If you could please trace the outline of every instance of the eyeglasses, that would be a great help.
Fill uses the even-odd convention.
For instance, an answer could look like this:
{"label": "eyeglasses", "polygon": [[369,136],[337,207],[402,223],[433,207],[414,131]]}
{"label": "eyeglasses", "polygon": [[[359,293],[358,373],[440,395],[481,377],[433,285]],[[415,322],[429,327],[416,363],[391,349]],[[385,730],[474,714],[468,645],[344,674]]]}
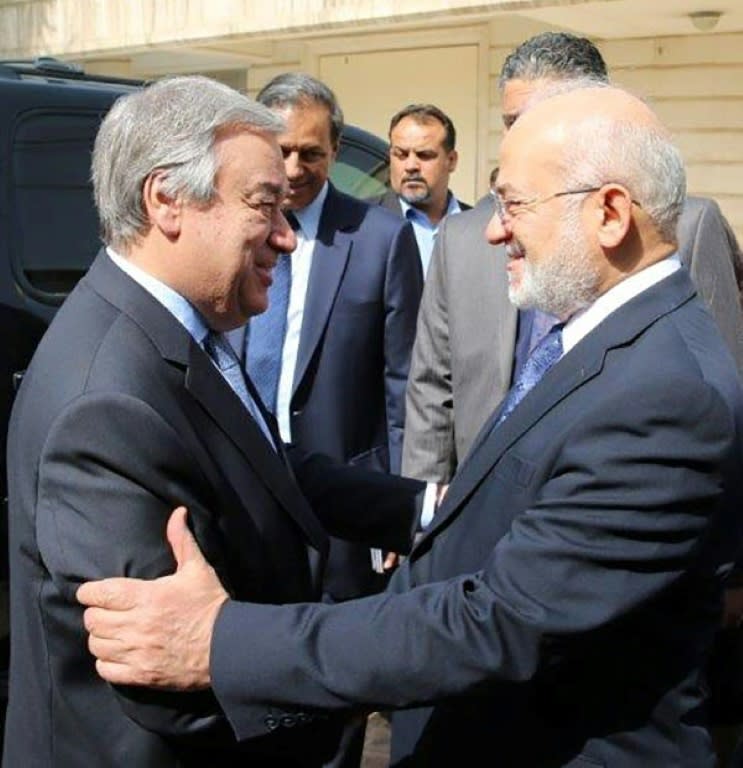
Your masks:
{"label": "eyeglasses", "polygon": [[[497,193],[493,193],[493,197],[495,202],[495,210],[504,225],[507,219],[511,219],[519,215],[528,210],[532,210],[538,206],[551,200],[560,197],[581,194],[588,194],[602,189],[604,185],[570,190],[560,191],[541,198],[537,197],[529,200],[509,199],[503,199]],[[631,202],[641,208],[641,204],[632,198]]]}

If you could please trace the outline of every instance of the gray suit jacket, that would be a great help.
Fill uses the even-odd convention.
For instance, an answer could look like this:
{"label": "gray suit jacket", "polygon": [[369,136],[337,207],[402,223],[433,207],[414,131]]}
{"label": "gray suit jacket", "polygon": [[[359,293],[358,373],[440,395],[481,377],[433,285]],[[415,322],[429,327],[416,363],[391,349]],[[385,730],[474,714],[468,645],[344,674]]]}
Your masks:
{"label": "gray suit jacket", "polygon": [[[508,390],[512,372],[517,328],[517,311],[508,300],[504,248],[489,246],[483,234],[494,208],[489,196],[480,200],[473,210],[445,220],[439,230],[422,296],[406,398],[406,419],[402,466],[403,475],[429,481],[448,482],[468,451],[478,431]],[[734,357],[739,372],[743,374],[743,319],[736,276],[741,264],[740,250],[731,230],[714,200],[688,197],[678,225],[679,254],[715,318]]]}

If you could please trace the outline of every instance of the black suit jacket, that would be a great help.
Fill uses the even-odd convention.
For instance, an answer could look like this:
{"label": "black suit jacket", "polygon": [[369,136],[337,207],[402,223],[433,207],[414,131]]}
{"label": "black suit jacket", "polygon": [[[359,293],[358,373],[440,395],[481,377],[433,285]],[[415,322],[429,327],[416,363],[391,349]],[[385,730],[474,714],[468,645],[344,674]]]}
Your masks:
{"label": "black suit jacket", "polygon": [[[14,405],[10,430],[11,653],[10,690],[4,764],[8,766],[179,766],[276,765],[319,764],[336,735],[336,724],[325,720],[301,728],[293,714],[276,728],[272,707],[256,708],[254,718],[261,726],[253,741],[238,746],[212,693],[170,694],[138,689],[114,689],[97,676],[85,642],[81,608],[73,594],[84,580],[116,575],[152,578],[172,571],[174,564],[164,537],[166,519],[174,505],[186,504],[197,540],[232,596],[261,602],[284,603],[318,599],[328,539],[288,470],[203,350],[161,304],[102,254],[62,307],[39,346]],[[314,459],[296,463],[311,497],[315,476],[319,508],[328,497],[330,518],[341,518],[353,506],[332,494],[332,473]]]}
{"label": "black suit jacket", "polygon": [[453,481],[438,514],[382,596],[309,611],[228,602],[215,627],[211,669],[215,690],[240,735],[251,733],[242,708],[260,701],[337,709],[349,704],[410,709],[393,716],[393,766],[448,766],[484,752],[505,768],[714,766],[714,758],[704,724],[704,661],[718,621],[722,574],[739,547],[743,445],[743,395],[732,358],[684,270],[680,270],[621,306],[562,357],[498,429],[487,424]]}
{"label": "black suit jacket", "polygon": [[[413,228],[379,208],[338,192],[331,184],[321,215],[306,295],[290,409],[292,443],[309,452],[319,452],[359,467],[396,473],[400,471],[403,436],[405,390],[423,280]],[[335,600],[377,591],[385,584],[372,570],[369,548],[332,539],[324,588]]]}

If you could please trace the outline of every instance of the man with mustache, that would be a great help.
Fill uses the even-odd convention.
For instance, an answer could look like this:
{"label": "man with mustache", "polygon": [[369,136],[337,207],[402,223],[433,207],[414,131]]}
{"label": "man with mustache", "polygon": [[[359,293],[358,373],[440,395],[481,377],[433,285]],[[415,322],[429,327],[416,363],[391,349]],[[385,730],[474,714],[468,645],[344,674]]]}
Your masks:
{"label": "man with mustache", "polygon": [[458,200],[449,189],[449,176],[457,168],[456,132],[453,122],[441,109],[431,104],[409,104],[392,117],[389,130],[390,152],[390,190],[379,199],[379,203],[412,223],[419,249],[424,276],[427,272],[438,228],[445,216],[471,208],[468,204]]}
{"label": "man with mustache", "polygon": [[[477,203],[473,210],[443,221],[436,240],[421,302],[406,398],[406,424],[402,466],[404,475],[440,484],[443,489],[467,453],[483,423],[501,401],[528,354],[551,324],[539,311],[519,309],[508,300],[504,248],[489,246],[483,233],[493,212],[493,200],[488,196]],[[715,200],[688,196],[679,219],[678,237],[680,258],[712,312],[735,359],[739,372],[743,375],[743,323],[736,272],[743,268],[739,245]],[[530,100],[551,87],[570,87],[571,82],[585,77],[608,83],[607,67],[597,47],[590,40],[568,33],[551,31],[532,36],[514,49],[505,59],[499,78],[502,120],[507,132]]]}

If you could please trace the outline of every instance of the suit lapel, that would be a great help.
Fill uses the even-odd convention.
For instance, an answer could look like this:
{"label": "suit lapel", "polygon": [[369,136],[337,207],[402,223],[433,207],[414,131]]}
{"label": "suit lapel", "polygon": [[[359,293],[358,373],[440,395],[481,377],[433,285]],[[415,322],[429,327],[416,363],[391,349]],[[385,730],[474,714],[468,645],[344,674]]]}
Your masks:
{"label": "suit lapel", "polygon": [[432,533],[461,508],[462,502],[476,489],[492,468],[519,438],[562,400],[601,370],[604,355],[585,355],[576,347],[551,368],[537,386],[529,392],[512,414],[500,426],[494,427],[501,408],[495,410],[483,427],[464,461],[460,466],[442,505],[427,533]]}
{"label": "suit lapel", "polygon": [[312,259],[312,264],[309,276],[293,385],[293,393],[297,391],[308,369],[310,361],[320,343],[335,301],[350,254],[352,245],[351,236],[343,229],[347,226],[344,202],[331,186],[322,212]]}
{"label": "suit lapel", "polygon": [[472,448],[458,470],[441,507],[422,539],[426,539],[444,526],[449,519],[460,511],[463,504],[489,473],[493,467],[523,434],[534,426],[543,416],[602,370],[606,355],[609,350],[630,344],[653,323],[693,297],[695,290],[685,270],[679,270],[634,298],[615,311],[586,336],[545,374],[541,381],[527,394],[516,409],[501,425],[494,427],[500,408],[492,414],[474,442]]}
{"label": "suit lapel", "polygon": [[[275,429],[271,429],[277,448],[277,452],[268,444],[260,428],[252,418],[238,397],[215,368],[204,351],[192,343],[185,380],[185,388],[204,408],[212,419],[242,453],[277,500],[292,516],[311,542],[321,550],[325,536],[319,524],[295,485],[284,459],[282,443]],[[272,420],[264,410],[264,417],[270,425]]]}
{"label": "suit lapel", "polygon": [[[181,324],[155,299],[137,283],[115,266],[104,253],[98,257],[84,279],[100,294],[127,315],[145,331],[166,363],[184,371],[184,388],[206,412],[211,420],[232,442],[250,464],[277,500],[292,516],[314,546],[322,552],[326,546],[326,536],[292,479],[283,460],[283,453],[277,454],[266,443],[265,437],[240,400],[214,366],[205,352],[200,348]],[[283,451],[280,440],[276,434],[278,450]]]}

